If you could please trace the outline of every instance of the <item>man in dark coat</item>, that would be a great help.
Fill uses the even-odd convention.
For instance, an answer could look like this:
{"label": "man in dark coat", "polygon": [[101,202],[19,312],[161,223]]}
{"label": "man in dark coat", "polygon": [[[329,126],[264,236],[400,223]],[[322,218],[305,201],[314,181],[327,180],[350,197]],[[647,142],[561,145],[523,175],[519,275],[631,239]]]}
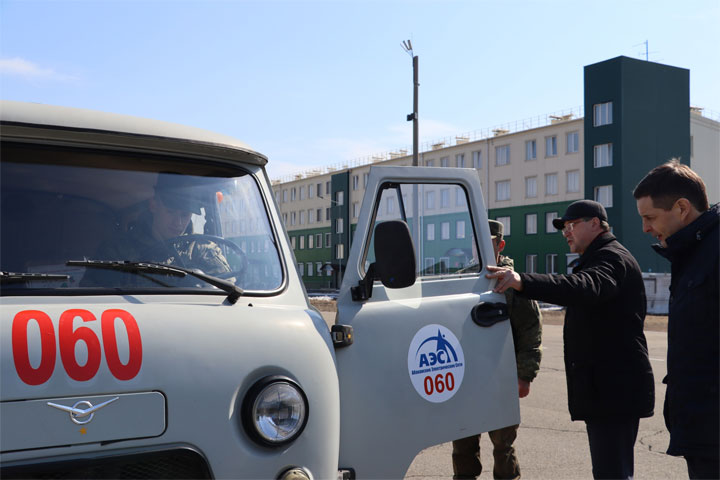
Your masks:
{"label": "man in dark coat", "polygon": [[671,262],[671,275],[668,334],[667,375],[663,381],[667,386],[664,408],[665,423],[671,435],[667,454],[685,457],[690,478],[720,478],[719,444],[720,430],[719,364],[720,320],[720,238],[719,233],[720,205],[709,206],[704,183],[700,177],[687,166],[674,160],[650,170],[633,192],[643,224],[643,230],[657,238],[660,243],[652,246],[656,251]]}
{"label": "man in dark coat", "polygon": [[570,275],[518,273],[502,267],[487,267],[491,273],[486,277],[498,279],[493,291],[500,292],[513,288],[527,297],[567,307],[563,335],[569,410],[572,420],[585,420],[588,435],[594,478],[632,478],[634,470],[634,449],[640,418],[653,416],[654,403],[654,381],[643,330],[646,306],[644,285],[638,263],[610,232],[604,207],[595,201],[581,200],[571,204],[563,217],[554,220],[553,225],[563,232],[571,251],[580,255]]}

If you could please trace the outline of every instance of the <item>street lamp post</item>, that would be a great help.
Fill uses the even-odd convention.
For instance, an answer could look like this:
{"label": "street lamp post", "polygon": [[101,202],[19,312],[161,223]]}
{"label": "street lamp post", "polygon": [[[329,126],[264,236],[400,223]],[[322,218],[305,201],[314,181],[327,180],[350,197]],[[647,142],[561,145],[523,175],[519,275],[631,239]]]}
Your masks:
{"label": "street lamp post", "polygon": [[418,89],[419,85],[418,62],[418,56],[414,55],[412,45],[410,39],[402,43],[404,50],[411,56],[413,64],[413,112],[406,117],[408,121],[413,121],[413,166],[419,166],[418,155],[418,138],[419,134],[418,125]]}

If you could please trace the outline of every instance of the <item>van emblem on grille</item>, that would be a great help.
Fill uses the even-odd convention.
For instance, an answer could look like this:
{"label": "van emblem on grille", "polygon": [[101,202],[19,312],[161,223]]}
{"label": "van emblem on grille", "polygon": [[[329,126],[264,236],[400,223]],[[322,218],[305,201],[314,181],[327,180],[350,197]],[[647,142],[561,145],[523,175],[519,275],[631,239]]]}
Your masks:
{"label": "van emblem on grille", "polygon": [[[46,404],[63,411],[69,412],[70,418],[75,424],[82,425],[89,423],[93,418],[96,411],[119,399],[118,396],[94,406],[88,401],[78,401],[71,407],[50,402]],[[82,406],[86,408],[81,408]]]}

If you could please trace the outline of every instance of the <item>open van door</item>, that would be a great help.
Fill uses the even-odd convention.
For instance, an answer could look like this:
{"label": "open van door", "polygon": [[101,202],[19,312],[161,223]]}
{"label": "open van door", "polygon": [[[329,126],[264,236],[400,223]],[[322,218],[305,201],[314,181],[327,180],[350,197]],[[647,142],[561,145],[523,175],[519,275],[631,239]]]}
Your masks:
{"label": "open van door", "polygon": [[352,471],[357,478],[401,478],[419,451],[433,445],[520,423],[514,348],[504,295],[492,293],[485,266],[495,263],[478,173],[470,169],[399,167],[372,167],[338,300],[338,313],[333,330],[336,340],[344,338],[347,345],[336,348],[341,401],[341,433],[339,468]]}

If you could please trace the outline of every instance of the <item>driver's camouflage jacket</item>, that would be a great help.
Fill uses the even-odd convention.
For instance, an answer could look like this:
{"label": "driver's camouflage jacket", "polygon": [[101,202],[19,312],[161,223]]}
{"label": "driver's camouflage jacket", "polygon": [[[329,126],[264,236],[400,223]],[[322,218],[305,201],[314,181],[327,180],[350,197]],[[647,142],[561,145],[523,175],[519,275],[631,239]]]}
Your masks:
{"label": "driver's camouflage jacket", "polygon": [[[101,245],[91,260],[124,261],[134,261],[149,262],[195,269],[199,269],[208,274],[215,275],[232,271],[220,247],[214,242],[206,242],[196,239],[182,241],[183,236],[165,241],[157,240],[151,233],[152,218],[150,213],[146,212],[130,225],[127,232],[118,234],[114,239]],[[98,270],[87,270],[80,284],[84,286],[113,286],[106,283],[109,278],[113,279],[113,285],[117,284],[119,279],[118,272],[113,272],[108,276],[108,271]],[[135,275],[123,275],[122,285],[144,283],[142,277]]]}
{"label": "driver's camouflage jacket", "polygon": [[[516,294],[515,290],[509,289],[505,292],[515,348],[518,378],[531,382],[536,376],[539,370],[542,353],[541,345],[542,329],[542,317],[537,302]],[[514,268],[514,262],[511,258],[500,255],[498,266]]]}

